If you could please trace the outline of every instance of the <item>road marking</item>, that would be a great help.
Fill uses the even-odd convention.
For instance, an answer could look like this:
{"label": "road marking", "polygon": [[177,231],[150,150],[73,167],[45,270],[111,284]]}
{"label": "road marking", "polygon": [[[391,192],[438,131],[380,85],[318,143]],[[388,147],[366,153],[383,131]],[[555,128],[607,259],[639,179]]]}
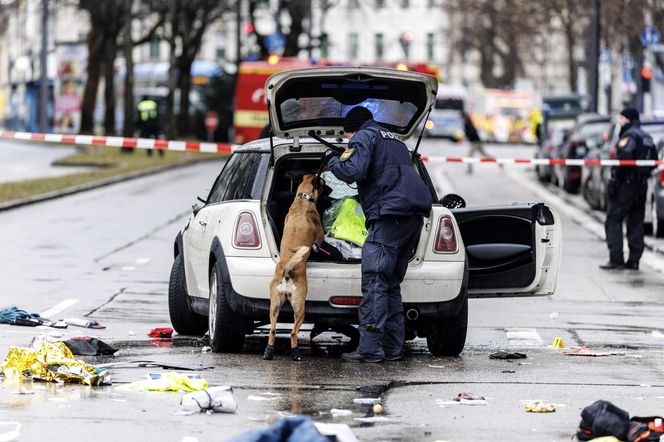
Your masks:
{"label": "road marking", "polygon": [[506,336],[509,342],[509,345],[513,347],[542,347],[544,344],[542,339],[536,329],[532,328],[505,328]]}
{"label": "road marking", "polygon": [[58,314],[64,310],[78,303],[80,301],[77,299],[72,299],[67,299],[63,301],[51,308],[42,312],[40,315],[45,318],[49,318],[49,319],[53,316]]}

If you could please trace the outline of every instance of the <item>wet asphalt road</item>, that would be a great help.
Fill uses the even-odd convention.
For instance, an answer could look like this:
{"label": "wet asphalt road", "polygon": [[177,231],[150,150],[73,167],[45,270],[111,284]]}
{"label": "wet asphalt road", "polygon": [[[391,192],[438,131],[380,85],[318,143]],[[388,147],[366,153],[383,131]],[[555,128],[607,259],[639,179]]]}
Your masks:
{"label": "wet asphalt road", "polygon": [[[179,393],[131,393],[117,387],[162,369],[136,367],[136,363],[110,369],[114,386],[92,387],[1,383],[0,388],[0,421],[21,421],[21,441],[48,438],[53,441],[108,440],[179,441],[188,435],[202,441],[223,440],[289,414],[306,414],[322,422],[348,423],[360,440],[428,440],[565,441],[575,432],[581,408],[600,398],[610,400],[636,416],[664,413],[664,276],[646,266],[638,273],[604,273],[596,265],[606,259],[606,247],[592,232],[575,222],[571,208],[564,212],[564,250],[558,290],[553,297],[515,299],[471,300],[467,347],[459,358],[437,358],[429,356],[422,340],[410,344],[406,361],[378,364],[347,364],[325,354],[339,349],[332,334],[318,338],[313,351],[305,351],[305,361],[295,364],[283,353],[270,363],[259,358],[266,338],[262,335],[250,338],[242,355],[219,355],[202,352],[198,340],[179,336],[172,341],[151,341],[145,335],[151,327],[168,325],[166,298],[168,276],[172,259],[172,241],[196,196],[206,193],[221,165],[206,163],[31,206],[0,213],[0,248],[2,305],[14,305],[39,313],[51,308],[52,318],[89,316],[107,325],[97,336],[122,348],[113,358],[85,358],[92,363],[147,360],[178,365],[214,367],[199,373],[213,385],[233,385],[239,406],[237,414],[179,415]],[[537,201],[546,196],[527,169],[478,165],[470,176],[462,165],[429,168],[439,187],[459,192],[472,205]],[[569,346],[586,345],[594,349],[620,352],[618,356],[595,358],[568,357],[546,347],[556,337],[562,337]],[[48,331],[0,325],[0,353],[4,354],[10,345],[27,345],[33,335]],[[383,401],[389,421],[368,425],[354,420],[370,413],[369,407],[353,404],[353,398],[377,396]],[[463,391],[487,396],[488,405],[439,405]],[[446,142],[425,140],[424,154],[460,155],[464,151]],[[526,401],[540,399],[559,404],[555,414],[530,414],[523,411]],[[512,362],[488,359],[488,354],[503,348],[527,353],[528,359]],[[530,147],[491,146],[489,151],[497,156],[531,156]],[[332,407],[351,410],[352,415],[334,419],[329,412]],[[89,330],[69,327],[65,336],[90,334]],[[301,343],[306,349],[310,341],[302,333]],[[661,264],[662,258],[651,257],[650,263]]]}

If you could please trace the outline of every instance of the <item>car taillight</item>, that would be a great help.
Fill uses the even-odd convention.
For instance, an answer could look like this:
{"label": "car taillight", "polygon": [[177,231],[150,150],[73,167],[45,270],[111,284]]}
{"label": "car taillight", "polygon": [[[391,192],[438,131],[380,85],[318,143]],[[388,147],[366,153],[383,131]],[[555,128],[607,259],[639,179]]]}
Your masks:
{"label": "car taillight", "polygon": [[237,248],[260,248],[260,238],[255,219],[253,213],[246,211],[240,213],[236,221],[234,232],[233,246]]}
{"label": "car taillight", "polygon": [[658,174],[658,177],[660,185],[664,186],[664,166],[660,166]]}
{"label": "car taillight", "polygon": [[446,215],[440,218],[439,224],[437,229],[434,250],[437,253],[448,253],[457,251],[457,244],[453,222],[450,216]]}

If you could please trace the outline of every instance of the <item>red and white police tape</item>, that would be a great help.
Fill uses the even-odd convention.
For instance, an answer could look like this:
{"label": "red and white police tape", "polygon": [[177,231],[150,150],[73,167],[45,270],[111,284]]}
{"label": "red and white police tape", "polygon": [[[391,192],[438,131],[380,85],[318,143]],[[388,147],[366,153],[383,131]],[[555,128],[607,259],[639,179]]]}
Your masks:
{"label": "red and white police tape", "polygon": [[230,153],[238,146],[229,144],[204,142],[167,140],[155,139],[122,137],[64,134],[52,134],[21,132],[16,132],[0,130],[0,138],[40,141],[53,143],[98,145],[102,146],[177,151],[187,151],[213,153]]}
{"label": "red and white police tape", "polygon": [[[41,141],[53,143],[98,145],[102,146],[177,151],[186,151],[212,153],[231,153],[239,146],[233,144],[187,141],[181,141],[124,137],[63,134],[48,134],[0,130],[0,138]],[[599,160],[577,159],[542,159],[498,158],[452,157],[423,155],[421,160],[431,163],[490,163],[508,165],[555,165],[578,166],[659,166],[664,165],[664,160],[625,160],[607,159]]]}

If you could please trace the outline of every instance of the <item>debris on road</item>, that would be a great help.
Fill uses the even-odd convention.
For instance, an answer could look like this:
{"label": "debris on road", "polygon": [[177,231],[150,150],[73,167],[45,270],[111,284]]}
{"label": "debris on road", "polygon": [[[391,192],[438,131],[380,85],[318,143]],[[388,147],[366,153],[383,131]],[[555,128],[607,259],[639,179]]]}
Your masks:
{"label": "debris on road", "polygon": [[568,348],[568,347],[562,337],[555,337],[551,345],[548,347],[555,349],[564,349]]}
{"label": "debris on road", "polygon": [[473,404],[488,404],[485,397],[480,395],[476,395],[469,393],[462,392],[452,399],[453,401],[457,401],[461,403]]}
{"label": "debris on road", "polygon": [[246,398],[249,400],[256,401],[270,401],[277,400],[278,398],[278,396],[274,396],[270,397],[255,395],[250,395]]}
{"label": "debris on road", "polygon": [[537,413],[548,413],[556,411],[556,405],[551,403],[546,403],[542,401],[533,401],[525,406],[526,412]]}
{"label": "debris on road", "polygon": [[201,352],[211,352],[212,350],[213,349],[209,346],[205,346],[201,348]]}
{"label": "debris on road", "polygon": [[583,346],[578,349],[573,351],[566,352],[562,353],[567,356],[585,356],[592,357],[613,356],[619,356],[624,355],[624,353],[616,352],[612,352],[598,351],[589,349],[585,346]]}
{"label": "debris on road", "polygon": [[208,388],[208,382],[199,375],[183,374],[174,372],[162,373],[151,373],[147,375],[147,379],[136,381],[129,384],[118,387],[120,389],[147,392],[179,391],[188,392],[204,390]]}
{"label": "debris on road", "polygon": [[350,416],[352,415],[352,411],[347,409],[338,409],[334,408],[330,410],[330,414],[334,417],[339,417]]}
{"label": "debris on road", "polygon": [[106,327],[101,324],[97,321],[93,319],[69,318],[65,319],[65,321],[67,324],[80,327],[94,329],[105,329]]}
{"label": "debris on road", "polygon": [[215,367],[211,366],[199,366],[181,365],[177,365],[157,362],[151,361],[142,361],[138,363],[138,367],[150,368],[154,368],[156,367],[166,369],[180,370],[187,371],[202,371],[212,369]]}
{"label": "debris on road", "polygon": [[70,349],[61,341],[54,341],[50,342],[43,342],[38,349],[23,347],[10,347],[5,359],[0,368],[6,378],[17,380],[27,378],[48,382],[79,383],[90,385],[100,385],[106,381],[107,371],[102,368],[97,368],[82,361],[76,360]]}
{"label": "debris on road", "polygon": [[366,423],[373,423],[391,421],[391,419],[387,417],[383,416],[373,416],[371,417],[362,417],[354,418],[354,420],[359,422]]}
{"label": "debris on road", "polygon": [[86,336],[78,336],[62,342],[76,355],[94,356],[103,355],[114,355],[118,350],[97,338]]}
{"label": "debris on road", "polygon": [[382,402],[380,398],[354,398],[353,401],[355,404],[366,405],[370,405],[379,404]]}
{"label": "debris on road", "polygon": [[384,409],[382,405],[380,404],[375,404],[373,407],[373,411],[374,415],[379,415],[383,413]]}
{"label": "debris on road", "polygon": [[514,352],[501,351],[503,350],[496,352],[489,355],[490,360],[491,359],[501,359],[505,360],[510,359],[522,359],[527,358],[527,355],[522,353]]}
{"label": "debris on road", "polygon": [[[14,306],[5,308],[0,309],[0,323],[4,324],[19,325],[41,325],[52,322],[49,319],[41,317],[38,313],[30,313],[24,310],[19,309]],[[18,319],[21,323],[16,323]]]}
{"label": "debris on road", "polygon": [[20,422],[10,421],[5,422],[0,422],[0,442],[7,442],[15,440],[19,438],[22,424]]}
{"label": "debris on road", "polygon": [[232,387],[228,386],[217,386],[205,390],[189,393],[181,398],[180,404],[185,410],[202,412],[207,411],[227,413],[234,413],[237,409],[237,402],[234,397]]}
{"label": "debris on road", "polygon": [[157,338],[171,338],[174,332],[173,328],[167,327],[157,327],[149,331],[147,335],[150,337]]}
{"label": "debris on road", "polygon": [[599,400],[581,410],[581,420],[576,434],[579,440],[590,440],[604,436],[614,436],[620,440],[627,440],[627,433],[629,425],[629,414],[624,410],[607,401]]}
{"label": "debris on road", "polygon": [[559,313],[557,312],[553,312],[549,314],[549,319],[554,321],[558,319],[559,315]]}
{"label": "debris on road", "polygon": [[295,441],[318,442],[329,442],[329,439],[321,434],[314,424],[314,422],[311,418],[304,416],[294,416],[280,419],[273,426],[264,429],[252,430],[230,439],[231,442],[257,442],[280,441]]}

